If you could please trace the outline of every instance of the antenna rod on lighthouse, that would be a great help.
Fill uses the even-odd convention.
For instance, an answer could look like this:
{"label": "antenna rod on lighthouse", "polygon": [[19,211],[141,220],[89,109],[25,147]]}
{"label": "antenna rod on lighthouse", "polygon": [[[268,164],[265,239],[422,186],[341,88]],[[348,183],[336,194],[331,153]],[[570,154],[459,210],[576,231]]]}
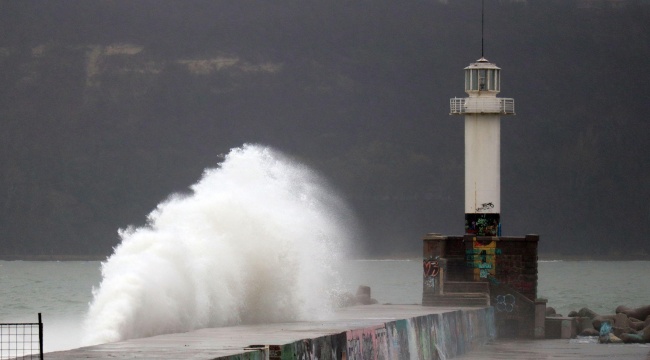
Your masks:
{"label": "antenna rod on lighthouse", "polygon": [[481,0],[481,57],[483,57],[483,33],[485,13],[485,0]]}

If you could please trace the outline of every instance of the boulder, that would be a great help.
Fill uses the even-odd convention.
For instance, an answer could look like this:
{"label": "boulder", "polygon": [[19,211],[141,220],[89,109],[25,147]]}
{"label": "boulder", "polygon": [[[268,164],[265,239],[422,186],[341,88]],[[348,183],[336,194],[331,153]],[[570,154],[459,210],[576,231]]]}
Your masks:
{"label": "boulder", "polygon": [[650,343],[650,325],[648,325],[637,333],[639,335],[640,335],[644,343]]}
{"label": "boulder", "polygon": [[614,319],[613,328],[612,332],[617,336],[619,336],[624,333],[636,333],[636,331],[629,326],[630,322],[629,321],[628,316],[622,313],[617,313],[619,314],[614,315]]}
{"label": "boulder", "polygon": [[621,339],[626,343],[650,343],[650,326],[647,326],[642,330],[636,333],[631,333],[623,334],[621,335]]}
{"label": "boulder", "polygon": [[580,309],[578,312],[578,316],[583,317],[588,317],[592,319],[599,315],[598,314],[591,310],[585,307],[585,308]]}
{"label": "boulder", "polygon": [[610,334],[609,337],[609,343],[618,344],[623,343],[622,339],[613,334]]}
{"label": "boulder", "polygon": [[631,319],[630,318],[629,326],[636,331],[642,330],[646,325],[645,322],[641,321],[634,321]]}
{"label": "boulder", "polygon": [[568,313],[568,317],[576,317],[580,316],[577,314],[579,313],[575,311],[571,311]]}
{"label": "boulder", "polygon": [[642,343],[643,341],[642,336],[637,334],[622,334],[620,338],[624,343]]}
{"label": "boulder", "polygon": [[[578,317],[576,318],[577,324],[577,332],[581,334],[586,330],[592,330],[597,333],[597,330],[594,328],[593,323],[591,319],[587,317]],[[585,336],[587,335],[582,335]]]}
{"label": "boulder", "polygon": [[608,322],[613,325],[614,321],[614,316],[616,315],[597,315],[597,316],[593,318],[593,325],[595,329],[600,330],[602,323],[607,322]]}
{"label": "boulder", "polygon": [[619,313],[623,313],[629,317],[632,317],[638,319],[646,319],[649,315],[650,317],[650,305],[643,306],[636,308],[630,308],[622,305],[617,307],[615,312],[618,314]]}
{"label": "boulder", "polygon": [[553,307],[547,306],[545,312],[545,316],[551,316],[556,314],[556,310]]}

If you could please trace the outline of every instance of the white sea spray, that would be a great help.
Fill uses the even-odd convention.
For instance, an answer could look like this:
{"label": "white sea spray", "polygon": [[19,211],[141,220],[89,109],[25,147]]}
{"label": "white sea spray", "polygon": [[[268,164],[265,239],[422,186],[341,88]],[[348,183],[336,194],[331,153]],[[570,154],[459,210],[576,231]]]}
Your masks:
{"label": "white sea spray", "polygon": [[175,194],[158,206],[149,216],[146,226],[120,230],[121,242],[102,266],[102,280],[98,288],[93,289],[93,297],[84,325],[84,343],[88,345],[224,325],[299,320],[313,320],[327,316],[331,308],[329,295],[337,288],[336,263],[354,234],[353,218],[345,205],[312,170],[294,162],[272,149],[256,145],[247,145],[232,150],[218,168],[206,170],[201,180],[192,187],[189,195]]}

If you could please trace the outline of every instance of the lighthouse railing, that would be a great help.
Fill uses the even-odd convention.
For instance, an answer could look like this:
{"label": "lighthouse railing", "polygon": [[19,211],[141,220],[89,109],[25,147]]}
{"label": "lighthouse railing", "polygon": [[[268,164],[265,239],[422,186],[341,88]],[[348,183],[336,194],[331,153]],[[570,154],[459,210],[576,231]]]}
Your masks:
{"label": "lighthouse railing", "polygon": [[510,98],[504,98],[488,97],[484,98],[478,97],[471,97],[467,98],[450,98],[450,114],[455,115],[470,114],[474,113],[483,114],[490,114],[515,115],[515,108],[514,99]]}

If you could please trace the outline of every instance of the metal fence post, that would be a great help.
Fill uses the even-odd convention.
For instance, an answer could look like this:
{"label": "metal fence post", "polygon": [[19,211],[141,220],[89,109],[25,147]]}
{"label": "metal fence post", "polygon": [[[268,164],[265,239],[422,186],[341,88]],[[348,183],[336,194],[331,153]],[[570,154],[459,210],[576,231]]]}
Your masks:
{"label": "metal fence post", "polygon": [[40,360],[43,360],[43,326],[41,314],[42,313],[38,313],[39,334],[39,350]]}

